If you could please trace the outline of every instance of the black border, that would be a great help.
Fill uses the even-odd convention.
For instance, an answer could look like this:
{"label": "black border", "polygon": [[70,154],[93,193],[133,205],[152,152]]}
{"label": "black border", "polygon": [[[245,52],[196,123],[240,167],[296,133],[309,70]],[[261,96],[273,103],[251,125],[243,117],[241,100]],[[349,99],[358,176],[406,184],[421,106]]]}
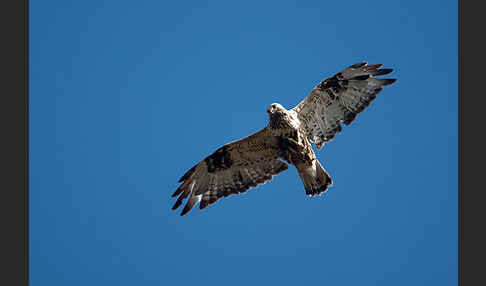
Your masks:
{"label": "black border", "polygon": [[486,285],[484,266],[485,249],[484,245],[486,240],[485,232],[484,213],[486,200],[482,198],[486,191],[484,181],[486,168],[485,163],[484,149],[486,142],[484,134],[486,122],[484,118],[485,113],[484,109],[486,96],[484,89],[486,70],[486,58],[484,54],[486,47],[484,40],[484,19],[484,9],[481,1],[459,1],[458,10],[458,108],[458,184],[459,188],[458,193],[458,279],[459,285]]}
{"label": "black border", "polygon": [[1,230],[0,235],[2,241],[0,251],[1,262],[0,267],[0,285],[29,285],[29,228],[28,224],[29,216],[29,200],[28,196],[29,186],[29,166],[28,162],[29,152],[29,133],[28,129],[29,121],[28,113],[29,107],[29,33],[29,0],[21,1],[0,1],[1,21],[0,28],[2,59],[0,66],[2,92],[0,96],[0,125],[2,153],[1,160],[1,181],[4,185],[0,192],[0,226]]}
{"label": "black border", "polygon": [[463,11],[462,6],[462,1],[460,0],[458,2],[458,285],[463,285],[462,264],[462,228],[463,224],[462,221],[463,217],[462,212],[462,204],[463,206],[462,197],[462,93],[462,48],[462,15]]}

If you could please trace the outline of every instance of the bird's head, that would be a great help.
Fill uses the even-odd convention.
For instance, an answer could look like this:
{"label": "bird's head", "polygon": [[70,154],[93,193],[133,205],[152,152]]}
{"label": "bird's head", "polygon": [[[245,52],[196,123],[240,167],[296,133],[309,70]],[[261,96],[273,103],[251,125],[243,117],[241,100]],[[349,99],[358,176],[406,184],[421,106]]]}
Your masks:
{"label": "bird's head", "polygon": [[273,103],[267,108],[267,112],[271,117],[271,115],[276,114],[285,113],[286,109],[281,105],[278,103]]}

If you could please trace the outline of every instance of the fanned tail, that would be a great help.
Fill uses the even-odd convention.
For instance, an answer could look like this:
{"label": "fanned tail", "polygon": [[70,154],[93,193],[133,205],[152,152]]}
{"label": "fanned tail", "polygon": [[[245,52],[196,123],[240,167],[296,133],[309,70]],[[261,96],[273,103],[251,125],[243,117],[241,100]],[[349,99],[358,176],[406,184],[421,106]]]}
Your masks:
{"label": "fanned tail", "polygon": [[311,196],[319,196],[325,192],[332,184],[332,180],[329,174],[326,172],[317,159],[314,161],[312,166],[299,165],[297,168],[300,177],[304,185],[306,191],[306,195]]}

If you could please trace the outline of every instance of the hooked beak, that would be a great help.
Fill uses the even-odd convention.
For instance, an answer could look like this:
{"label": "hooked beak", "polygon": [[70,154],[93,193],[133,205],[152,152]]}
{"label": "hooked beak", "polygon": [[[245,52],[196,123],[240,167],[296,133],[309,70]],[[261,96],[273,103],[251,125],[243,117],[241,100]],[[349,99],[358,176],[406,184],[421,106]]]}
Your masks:
{"label": "hooked beak", "polygon": [[270,105],[267,109],[267,113],[269,114],[273,114],[276,110],[276,108],[274,106]]}

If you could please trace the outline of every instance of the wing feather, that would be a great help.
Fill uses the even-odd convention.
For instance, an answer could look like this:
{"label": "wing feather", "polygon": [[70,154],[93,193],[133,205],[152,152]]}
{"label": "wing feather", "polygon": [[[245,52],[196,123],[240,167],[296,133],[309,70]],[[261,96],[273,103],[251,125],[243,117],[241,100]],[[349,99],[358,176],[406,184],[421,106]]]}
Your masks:
{"label": "wing feather", "polygon": [[348,67],[335,75],[319,83],[305,99],[292,109],[296,113],[309,140],[315,144],[319,150],[325,143],[331,141],[337,133],[341,132],[342,128],[341,123],[348,125],[373,101],[384,86],[394,83],[397,79],[382,79],[373,77],[391,73],[394,70],[389,68],[381,69],[382,64],[377,64],[369,65],[365,62],[361,62]]}
{"label": "wing feather", "polygon": [[251,188],[268,181],[281,172],[288,169],[288,165],[283,162],[279,159],[280,151],[275,137],[271,136],[267,128],[263,129],[245,138],[225,145],[217,150],[212,154],[201,161],[184,174],[179,181],[181,184],[173,194],[173,198],[179,196],[172,209],[177,209],[182,203],[184,198],[189,198],[180,215],[184,215],[188,212],[198,203],[201,210],[214,203],[222,197],[226,197],[232,194],[246,193]]}

